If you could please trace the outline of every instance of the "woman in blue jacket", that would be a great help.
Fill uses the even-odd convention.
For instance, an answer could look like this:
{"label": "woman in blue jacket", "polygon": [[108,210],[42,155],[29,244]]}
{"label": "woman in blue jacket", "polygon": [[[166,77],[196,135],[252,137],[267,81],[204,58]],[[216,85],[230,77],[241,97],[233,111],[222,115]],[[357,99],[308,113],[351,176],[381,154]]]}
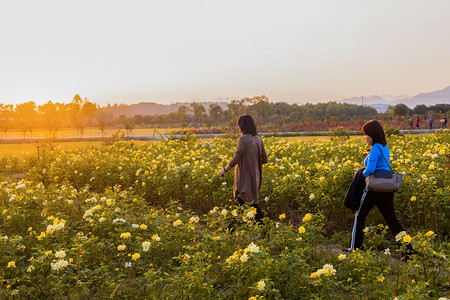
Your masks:
{"label": "woman in blue jacket", "polygon": [[[376,205],[394,236],[394,237],[400,232],[404,230],[396,217],[393,202],[394,192],[384,192],[364,191],[367,194],[361,198],[361,202],[359,208],[356,212],[353,227],[350,247],[343,251],[349,251],[361,249],[363,243],[365,223],[366,218],[371,209]],[[348,190],[357,195],[362,195],[365,184],[365,178],[375,173],[376,170],[391,170],[388,163],[390,157],[387,143],[384,131],[380,123],[376,120],[370,120],[363,125],[361,130],[365,136],[367,142],[371,147],[370,152],[364,162],[366,168],[357,172],[353,180],[351,188]]]}

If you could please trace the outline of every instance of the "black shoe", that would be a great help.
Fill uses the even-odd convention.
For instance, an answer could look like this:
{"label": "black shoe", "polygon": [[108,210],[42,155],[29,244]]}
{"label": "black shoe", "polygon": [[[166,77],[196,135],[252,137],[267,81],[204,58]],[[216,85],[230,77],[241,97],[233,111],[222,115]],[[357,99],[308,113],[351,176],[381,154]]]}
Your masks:
{"label": "black shoe", "polygon": [[344,252],[351,252],[355,251],[350,248],[346,248],[346,249],[341,250]]}

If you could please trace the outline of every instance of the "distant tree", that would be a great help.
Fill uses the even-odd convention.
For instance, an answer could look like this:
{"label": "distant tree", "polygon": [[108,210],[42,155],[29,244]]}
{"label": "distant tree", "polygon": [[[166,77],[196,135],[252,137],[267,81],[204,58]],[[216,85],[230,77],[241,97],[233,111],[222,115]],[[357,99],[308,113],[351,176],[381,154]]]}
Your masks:
{"label": "distant tree", "polygon": [[435,111],[435,112],[445,114],[450,111],[450,104],[435,104],[437,105],[430,106],[429,109]]}
{"label": "distant tree", "polygon": [[14,110],[13,105],[8,105],[0,104],[0,129],[4,134],[5,139],[6,137],[7,131],[11,129],[13,124],[15,114]]}
{"label": "distant tree", "polygon": [[219,104],[215,103],[214,103],[209,106],[209,118],[212,123],[217,126],[218,122],[222,119],[223,115],[223,110],[222,108]]}
{"label": "distant tree", "polygon": [[177,113],[177,117],[178,121],[183,122],[183,123],[187,121],[188,115],[188,114],[191,110],[190,108],[184,105],[181,105],[178,109]]}
{"label": "distant tree", "polygon": [[82,102],[81,98],[77,93],[72,101],[72,102],[67,105],[68,116],[74,130],[77,130],[77,135],[78,137],[78,132],[80,129],[84,129],[83,121],[81,117],[81,108]]}
{"label": "distant tree", "polygon": [[83,101],[82,100],[80,95],[78,94],[77,93],[74,97],[72,102],[76,103],[80,105],[81,105]]}
{"label": "distant tree", "polygon": [[279,107],[274,107],[273,111],[273,115],[277,116],[276,117],[276,119],[280,119],[283,115],[283,110]]}
{"label": "distant tree", "polygon": [[81,119],[77,122],[76,127],[77,133],[77,137],[79,133],[79,137],[82,137],[85,129],[85,125],[82,119]]}
{"label": "distant tree", "polygon": [[178,120],[178,114],[174,112],[172,112],[168,114],[166,119],[166,122],[170,128],[171,126],[172,128],[173,124],[180,122]]}
{"label": "distant tree", "polygon": [[120,115],[118,119],[116,120],[115,121],[121,125],[121,130],[123,127],[126,131],[127,136],[130,136],[132,133],[132,131],[135,127],[134,118],[132,117],[128,118],[124,115]]}
{"label": "distant tree", "polygon": [[142,125],[144,122],[144,117],[142,115],[138,114],[132,117],[132,123],[138,125]]}
{"label": "distant tree", "polygon": [[95,104],[91,102],[86,98],[82,106],[81,111],[82,118],[85,118],[87,121],[89,127],[91,130],[93,123],[94,119],[98,110],[98,106]]}
{"label": "distant tree", "polygon": [[314,119],[319,120],[323,119],[327,117],[327,107],[331,104],[327,103],[318,103],[312,107],[312,114],[314,118]]}
{"label": "distant tree", "polygon": [[235,125],[235,123],[237,119],[239,116],[244,114],[244,105],[242,100],[232,100],[227,106],[228,109],[226,113],[228,120],[230,123],[230,125]]}
{"label": "distant tree", "polygon": [[280,119],[288,117],[292,112],[292,106],[285,102],[277,102],[272,104],[272,115],[277,115],[277,119]]}
{"label": "distant tree", "polygon": [[421,115],[422,114],[426,114],[429,109],[426,105],[422,104],[418,105],[416,105],[413,110],[412,109],[413,114],[417,114]]}
{"label": "distant tree", "polygon": [[249,98],[250,97],[245,97],[237,101],[240,103],[241,107],[241,111],[239,115],[250,114],[252,105],[253,105],[257,102],[255,99],[255,97]]}
{"label": "distant tree", "polygon": [[132,131],[134,128],[135,123],[134,125],[130,119],[125,125],[125,129],[126,129],[127,136],[131,136],[132,135]]}
{"label": "distant tree", "polygon": [[106,128],[107,122],[103,120],[99,120],[98,123],[98,127],[101,131],[101,135],[103,139],[104,136],[104,132]]}
{"label": "distant tree", "polygon": [[[355,106],[356,114],[351,115],[351,117],[358,116],[362,116],[365,118],[373,118],[377,113],[376,109],[374,107],[366,106],[362,106],[353,104],[349,104],[347,105],[352,105],[354,108]],[[347,115],[343,115],[344,117]]]}
{"label": "distant tree", "polygon": [[251,101],[253,102],[253,104],[251,108],[252,113],[254,112],[256,118],[260,124],[264,125],[265,122],[268,117],[271,113],[272,107],[271,105],[268,97],[264,95],[260,96],[257,96],[253,97]]}
{"label": "distant tree", "polygon": [[154,124],[159,125],[157,124],[161,125],[165,123],[166,123],[167,119],[167,116],[165,115],[158,115],[153,118],[153,120]]}
{"label": "distant tree", "polygon": [[104,120],[109,123],[110,122],[114,119],[114,112],[112,111],[112,107],[109,103],[105,108],[105,114],[107,118]]}
{"label": "distant tree", "polygon": [[53,101],[48,101],[48,102],[38,107],[38,111],[43,119],[44,126],[48,129],[49,133],[50,136],[55,137],[56,137],[56,132],[59,130],[61,121],[58,105],[52,102]]}
{"label": "distant tree", "polygon": [[127,124],[128,120],[128,118],[124,115],[120,115],[118,119],[117,120],[118,123],[123,127]]}
{"label": "distant tree", "polygon": [[292,108],[293,112],[291,114],[291,121],[295,123],[300,123],[304,116],[304,110],[303,106],[299,106],[296,104],[294,104]]}
{"label": "distant tree", "polygon": [[207,116],[205,107],[201,104],[196,102],[194,102],[190,104],[190,106],[193,112],[194,119],[196,122],[201,124],[203,122],[203,118],[204,118]]}
{"label": "distant tree", "polygon": [[25,139],[26,135],[26,132],[30,131],[30,135],[32,138],[32,132],[37,119],[37,115],[36,106],[35,102],[31,101],[16,105],[16,110],[18,126],[23,132],[24,136]]}
{"label": "distant tree", "polygon": [[410,115],[410,109],[405,104],[399,103],[394,106],[393,111],[394,115],[402,116],[406,116]]}
{"label": "distant tree", "polygon": [[142,119],[142,122],[147,125],[152,124],[153,120],[154,117],[150,115],[144,115]]}

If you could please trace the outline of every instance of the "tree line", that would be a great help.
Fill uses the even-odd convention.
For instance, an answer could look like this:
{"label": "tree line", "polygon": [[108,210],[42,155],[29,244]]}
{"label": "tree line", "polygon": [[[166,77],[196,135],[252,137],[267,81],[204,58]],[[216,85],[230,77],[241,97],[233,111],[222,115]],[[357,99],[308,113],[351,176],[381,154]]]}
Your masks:
{"label": "tree line", "polygon": [[106,124],[99,113],[99,106],[85,98],[83,101],[79,95],[75,95],[73,101],[67,104],[49,101],[42,105],[37,106],[33,101],[17,104],[15,107],[10,104],[0,104],[0,129],[6,138],[7,131],[17,130],[22,131],[24,138],[27,136],[32,137],[33,131],[39,128],[48,130],[51,137],[56,137],[58,131],[64,128],[71,127],[76,130],[77,136],[81,137],[85,128],[89,128],[102,126],[102,121],[106,127]]}
{"label": "tree line", "polygon": [[[138,114],[128,118],[122,115],[115,121],[121,124],[152,125],[167,126],[183,126],[191,127],[204,126],[208,127],[213,126],[235,125],[236,119],[243,114],[248,114],[252,115],[257,123],[263,126],[291,123],[302,123],[305,119],[313,121],[324,121],[332,118],[338,121],[346,121],[354,119],[365,119],[374,118],[377,114],[377,110],[370,106],[363,106],[355,104],[341,103],[331,102],[314,104],[308,103],[300,105],[298,104],[290,104],[283,102],[270,102],[267,96],[263,95],[250,98],[243,98],[239,100],[234,100],[227,104],[225,108],[216,103],[209,105],[208,109],[200,103],[194,102],[187,105],[183,105],[179,107],[177,112],[152,116]],[[413,109],[409,109],[405,104],[398,104],[394,106],[389,106],[387,110],[384,114],[384,117],[392,118],[414,114],[421,115],[437,113],[442,114],[446,114],[450,109],[450,104],[439,104],[430,106],[422,105],[418,105]]]}
{"label": "tree line", "polygon": [[416,105],[413,109],[411,109],[407,106],[404,104],[398,104],[393,107],[392,108],[392,113],[397,116],[423,115],[436,113],[445,115],[446,114],[450,111],[450,104],[439,104],[428,106],[427,106],[423,104]]}
{"label": "tree line", "polygon": [[341,104],[333,102],[314,104],[309,103],[301,105],[282,102],[270,102],[267,96],[263,95],[250,98],[246,97],[239,100],[233,100],[224,107],[217,103],[213,103],[207,108],[201,103],[195,102],[185,105],[180,106],[177,111],[169,114],[150,116],[136,115],[127,118],[123,115],[119,117],[122,123],[128,122],[136,124],[179,126],[204,126],[208,127],[213,126],[221,126],[234,125],[237,118],[243,114],[248,114],[252,115],[257,123],[262,125],[275,124],[279,124],[287,122],[299,122],[306,118],[314,120],[322,120],[331,117],[339,118],[347,120],[356,117],[368,117],[373,116],[377,113],[375,109],[371,107],[352,104]]}
{"label": "tree line", "polygon": [[[129,117],[123,115],[115,116],[110,111],[108,106],[102,107],[90,101],[86,98],[82,99],[80,95],[76,95],[69,104],[48,102],[38,106],[32,101],[14,105],[0,104],[0,129],[6,138],[7,131],[18,130],[23,132],[24,139],[27,135],[31,137],[34,129],[39,128],[48,130],[50,137],[55,137],[60,129],[73,127],[77,136],[82,136],[85,129],[94,127],[100,129],[103,133],[106,128],[124,127],[129,133],[136,127],[201,127],[234,126],[236,118],[243,114],[251,114],[257,123],[263,126],[300,123],[308,120],[312,122],[328,120],[346,121],[356,119],[367,119],[374,118],[377,112],[373,107],[353,104],[331,102],[314,104],[290,104],[283,102],[270,102],[268,97],[264,95],[232,101],[224,106],[217,103],[210,104],[207,110],[203,104],[196,102],[180,106],[176,112],[156,115],[136,115]],[[413,109],[409,109],[405,104],[399,104],[390,107],[384,116],[407,116],[413,114],[423,115],[429,113],[435,113],[446,114],[450,109],[450,104],[439,104],[431,106],[418,105]]]}

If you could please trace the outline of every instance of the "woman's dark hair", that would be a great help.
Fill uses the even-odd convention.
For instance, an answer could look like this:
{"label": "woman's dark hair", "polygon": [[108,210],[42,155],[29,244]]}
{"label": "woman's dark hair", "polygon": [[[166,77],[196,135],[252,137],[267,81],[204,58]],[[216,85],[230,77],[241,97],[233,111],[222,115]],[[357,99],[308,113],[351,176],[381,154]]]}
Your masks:
{"label": "woman's dark hair", "polygon": [[254,136],[257,135],[257,131],[255,123],[253,119],[249,114],[240,116],[237,123],[239,127],[241,132],[244,134],[250,134]]}
{"label": "woman's dark hair", "polygon": [[384,131],[382,125],[376,120],[371,120],[367,122],[362,126],[361,130],[363,134],[367,135],[373,139],[373,144],[378,143],[379,143],[384,146],[387,144],[387,143]]}

